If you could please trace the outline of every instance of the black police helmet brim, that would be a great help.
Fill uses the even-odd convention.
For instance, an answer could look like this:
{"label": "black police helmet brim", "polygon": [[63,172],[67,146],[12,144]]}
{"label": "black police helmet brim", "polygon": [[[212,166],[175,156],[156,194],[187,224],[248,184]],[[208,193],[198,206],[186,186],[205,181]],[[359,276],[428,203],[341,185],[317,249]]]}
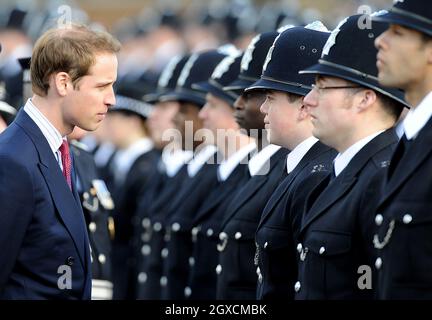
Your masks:
{"label": "black police helmet brim", "polygon": [[246,92],[258,90],[273,90],[285,92],[303,96],[307,95],[312,88],[301,84],[295,85],[291,85],[284,83],[262,78],[249,87],[245,89],[245,93]]}
{"label": "black police helmet brim", "polygon": [[432,36],[432,24],[425,22],[423,22],[415,18],[408,15],[404,15],[396,12],[391,9],[386,14],[380,15],[372,17],[372,20],[391,24],[395,24],[410,28],[426,34],[429,36]]}

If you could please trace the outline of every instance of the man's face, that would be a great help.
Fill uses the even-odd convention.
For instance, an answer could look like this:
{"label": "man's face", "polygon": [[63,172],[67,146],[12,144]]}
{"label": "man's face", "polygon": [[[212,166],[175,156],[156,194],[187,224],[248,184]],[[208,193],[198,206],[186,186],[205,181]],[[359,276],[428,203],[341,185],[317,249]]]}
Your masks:
{"label": "man's face", "polygon": [[235,120],[232,107],[228,103],[221,99],[209,93],[206,97],[206,103],[199,113],[199,117],[202,119],[204,127],[212,132],[215,138],[217,137],[217,131],[222,129],[226,130],[231,129],[238,130],[239,127]]}
{"label": "man's face", "polygon": [[90,131],[96,130],[105,117],[109,107],[115,104],[115,97],[113,89],[113,85],[117,77],[117,58],[115,54],[109,53],[100,53],[95,55],[95,64],[89,69],[89,74],[81,78],[74,89],[71,82],[68,86],[68,92],[65,97],[62,111],[64,123],[72,130],[75,125],[85,130]]}
{"label": "man's face", "polygon": [[294,100],[290,100],[288,94],[281,91],[269,90],[266,94],[266,99],[262,105],[260,110],[264,115],[264,120],[265,128],[267,131],[267,137],[270,143],[287,147],[287,141],[291,141],[296,135],[296,123],[298,119],[299,112],[302,106],[302,99],[300,98]]}
{"label": "man's face", "polygon": [[420,33],[414,30],[397,25],[390,25],[389,29],[384,32],[375,40],[375,45],[379,51],[377,57],[377,65],[379,72],[379,81],[383,86],[394,87],[406,90],[411,87],[415,87],[426,78],[427,66],[431,64],[432,50],[432,41],[425,43]]}
{"label": "man's face", "polygon": [[355,111],[352,105],[352,89],[319,89],[327,87],[339,87],[353,85],[341,79],[330,77],[318,77],[314,89],[307,94],[304,99],[304,103],[310,115],[313,126],[313,135],[327,145],[334,147],[340,145],[340,141],[348,137],[352,129],[353,122],[353,118]]}
{"label": "man's face", "polygon": [[176,127],[173,120],[175,116],[178,112],[180,108],[180,102],[174,101],[157,102],[147,121],[151,136],[157,147],[163,148],[170,140],[164,141],[163,137],[164,133],[168,134],[168,130],[175,129]]}
{"label": "man's face", "polygon": [[0,133],[4,131],[7,127],[6,121],[3,119],[1,115],[0,116]]}
{"label": "man's face", "polygon": [[236,120],[240,127],[246,129],[248,132],[252,129],[257,129],[261,131],[264,127],[264,115],[260,111],[260,107],[264,102],[266,98],[265,92],[261,91],[253,91],[251,92],[245,92],[235,101],[234,105],[235,109],[234,116]]}
{"label": "man's face", "polygon": [[180,106],[178,111],[175,115],[173,120],[176,127],[180,132],[182,136],[183,140],[183,148],[187,150],[193,150],[199,143],[199,141],[194,141],[195,133],[198,130],[202,128],[202,122],[198,115],[199,113],[199,106],[193,103],[187,102],[180,102]]}

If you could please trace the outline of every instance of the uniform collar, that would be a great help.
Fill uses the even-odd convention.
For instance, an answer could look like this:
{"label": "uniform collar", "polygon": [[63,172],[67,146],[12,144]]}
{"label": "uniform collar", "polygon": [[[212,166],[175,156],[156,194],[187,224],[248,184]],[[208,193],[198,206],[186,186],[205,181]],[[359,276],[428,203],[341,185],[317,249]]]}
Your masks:
{"label": "uniform collar", "polygon": [[386,130],[382,130],[380,131],[372,134],[360,140],[351,146],[346,150],[342,153],[339,153],[334,160],[334,168],[335,176],[337,176],[344,170],[355,155],[367,144],[377,136]]}
{"label": "uniform collar", "polygon": [[408,113],[403,123],[404,131],[408,140],[414,139],[432,116],[432,92],[430,92],[420,103],[416,108],[412,108]]}
{"label": "uniform collar", "polygon": [[273,144],[269,144],[260,151],[253,156],[252,157],[249,161],[248,165],[249,171],[251,176],[254,176],[258,174],[264,166],[265,165],[267,165],[269,169],[270,167],[270,163],[269,159],[271,158],[273,154],[280,150],[281,146],[278,146]]}
{"label": "uniform collar", "polygon": [[318,140],[318,139],[312,136],[306,139],[298,145],[288,154],[287,159],[287,172],[288,174],[294,170],[295,168],[300,162],[305,155],[312,147]]}
{"label": "uniform collar", "polygon": [[219,181],[223,181],[227,180],[230,175],[239,164],[245,159],[248,154],[256,150],[256,146],[255,142],[253,142],[249,144],[240,149],[229,157],[229,158],[222,161],[218,168],[218,173]]}

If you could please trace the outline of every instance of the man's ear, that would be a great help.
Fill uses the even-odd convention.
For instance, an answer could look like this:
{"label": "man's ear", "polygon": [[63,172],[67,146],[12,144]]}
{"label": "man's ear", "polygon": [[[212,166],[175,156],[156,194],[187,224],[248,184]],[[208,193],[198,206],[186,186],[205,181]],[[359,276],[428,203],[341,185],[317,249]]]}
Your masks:
{"label": "man's ear", "polygon": [[70,76],[65,72],[59,72],[51,76],[51,81],[53,85],[51,87],[55,90],[58,95],[62,97],[66,96],[69,88],[67,87],[72,85]]}
{"label": "man's ear", "polygon": [[302,96],[299,100],[298,118],[299,121],[301,121],[305,119],[309,116],[309,112],[307,108],[304,104],[304,96]]}
{"label": "man's ear", "polygon": [[362,112],[365,111],[371,107],[377,100],[377,95],[374,90],[370,89],[365,89],[360,92],[354,97],[354,101],[355,105],[354,106],[358,112]]}

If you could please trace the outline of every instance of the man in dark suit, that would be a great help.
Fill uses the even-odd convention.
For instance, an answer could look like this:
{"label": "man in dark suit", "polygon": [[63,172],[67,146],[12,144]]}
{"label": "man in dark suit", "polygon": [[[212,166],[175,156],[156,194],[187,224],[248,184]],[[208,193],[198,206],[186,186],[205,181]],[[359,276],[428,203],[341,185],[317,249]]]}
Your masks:
{"label": "man in dark suit", "polygon": [[308,68],[300,73],[317,75],[314,88],[304,99],[305,105],[309,108],[313,121],[313,134],[324,143],[335,148],[339,153],[334,160],[332,173],[310,192],[297,243],[298,271],[298,279],[293,288],[297,299],[372,299],[374,294],[373,273],[371,267],[374,260],[374,249],[372,244],[374,207],[380,191],[383,174],[388,166],[393,149],[398,140],[393,128],[405,104],[402,91],[380,86],[376,79],[378,73],[375,62],[376,52],[373,39],[385,30],[385,24],[374,22],[366,29],[358,28],[358,22],[362,15],[355,15],[344,19],[332,33],[324,48],[322,57],[317,64]]}
{"label": "man in dark suit", "polygon": [[[317,23],[313,26],[288,28],[280,33],[270,50],[260,79],[245,91],[266,90],[266,100],[261,107],[261,111],[266,115],[264,119],[270,142],[287,148],[291,150],[286,159],[286,176],[272,194],[265,206],[258,226],[255,238],[256,244],[256,253],[254,261],[258,278],[257,299],[288,299],[293,298],[290,294],[295,273],[295,258],[292,253],[294,241],[301,217],[301,211],[291,209],[294,199],[303,197],[310,189],[310,184],[304,184],[306,180],[316,181],[327,171],[334,156],[334,151],[321,143],[318,139],[312,136],[312,126],[311,119],[303,102],[303,98],[311,88],[313,77],[298,74],[299,70],[312,64],[318,60],[321,50],[329,34],[323,24]],[[290,63],[285,63],[287,56]]]}
{"label": "man in dark suit", "polygon": [[264,115],[260,112],[260,108],[265,99],[265,91],[256,90],[252,92],[244,93],[242,92],[260,78],[267,52],[279,32],[268,32],[257,36],[252,40],[243,56],[239,75],[236,80],[223,89],[234,92],[240,95],[234,103],[235,111],[234,115],[238,124],[246,131],[248,135],[256,138],[258,152],[252,156],[248,164],[248,170],[251,177],[246,183],[238,186],[234,197],[227,208],[219,235],[220,242],[217,247],[219,254],[219,264],[222,271],[217,276],[217,299],[256,299],[256,274],[253,262],[255,251],[255,235],[262,211],[268,199],[282,178],[286,177],[285,162],[288,150],[269,143],[264,128]]}
{"label": "man in dark suit", "polygon": [[376,263],[378,271],[378,299],[432,299],[432,279],[430,271],[432,264],[432,254],[431,219],[432,197],[430,185],[432,168],[431,140],[432,134],[431,128],[432,78],[432,5],[430,1],[412,0],[396,1],[387,14],[375,18],[390,23],[390,27],[375,42],[378,49],[378,78],[381,85],[398,87],[405,90],[406,100],[412,106],[403,123],[403,135],[393,155],[386,179],[386,183],[376,211],[375,222],[379,229],[373,240],[378,252]]}
{"label": "man in dark suit", "polygon": [[2,205],[0,216],[0,247],[2,254],[0,266],[0,297],[4,299],[89,299],[91,294],[91,272],[89,243],[82,211],[74,180],[74,173],[68,145],[65,136],[78,126],[86,130],[95,130],[104,118],[109,107],[115,103],[115,99],[112,86],[117,77],[117,59],[115,54],[120,48],[120,44],[106,33],[91,31],[83,26],[73,26],[68,29],[53,29],[46,32],[35,44],[31,64],[31,73],[34,95],[21,110],[14,121],[0,136],[0,201]]}

